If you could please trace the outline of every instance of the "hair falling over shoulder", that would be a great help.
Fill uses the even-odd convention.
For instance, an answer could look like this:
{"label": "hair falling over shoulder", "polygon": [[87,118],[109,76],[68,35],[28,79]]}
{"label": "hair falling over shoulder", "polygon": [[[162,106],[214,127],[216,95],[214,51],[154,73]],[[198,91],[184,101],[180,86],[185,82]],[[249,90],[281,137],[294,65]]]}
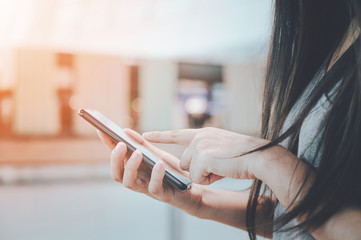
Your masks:
{"label": "hair falling over shoulder", "polygon": [[[332,106],[325,119],[321,124],[322,132],[321,140],[316,153],[320,163],[316,171],[316,177],[306,195],[284,214],[274,221],[274,230],[279,230],[291,220],[301,216],[306,216],[302,222],[286,231],[312,231],[316,229],[343,208],[352,205],[360,208],[361,200],[361,89],[361,37],[356,37],[349,49],[342,65],[332,70],[320,81],[312,92],[294,121],[292,126],[284,132],[281,132],[287,116],[302,93],[318,71],[328,71],[336,52],[345,41],[345,36],[351,35],[358,36],[361,23],[361,0],[274,0],[274,13],[273,32],[269,56],[264,96],[262,131],[262,137],[272,140],[272,144],[277,144],[287,138],[289,140],[288,149],[297,155],[298,139],[302,123],[323,94],[327,94],[337,85],[337,90],[335,94]],[[259,197],[263,195],[273,193],[259,180],[255,180],[252,186],[247,208],[247,225],[250,238],[255,240],[255,214]]]}

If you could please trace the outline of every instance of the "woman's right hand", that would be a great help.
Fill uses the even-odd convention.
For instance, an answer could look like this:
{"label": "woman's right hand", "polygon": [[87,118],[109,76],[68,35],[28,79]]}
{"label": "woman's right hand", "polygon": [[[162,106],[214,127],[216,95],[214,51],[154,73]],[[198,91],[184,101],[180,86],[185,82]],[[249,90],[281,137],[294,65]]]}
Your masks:
{"label": "woman's right hand", "polygon": [[143,193],[158,200],[168,203],[189,213],[196,216],[200,214],[199,209],[201,208],[202,192],[203,187],[197,184],[192,184],[191,188],[184,192],[172,188],[163,184],[163,179],[165,175],[165,168],[173,171],[189,179],[188,173],[179,168],[179,159],[172,155],[158,148],[151,144],[135,131],[129,129],[125,129],[125,133],[138,143],[145,147],[160,159],[153,168],[151,172],[143,165],[141,165],[142,159],[142,154],[139,150],[130,155],[127,151],[127,148],[125,144],[121,142],[117,144],[112,141],[109,137],[98,131],[98,134],[101,140],[112,150],[111,157],[111,175],[114,180],[123,184],[123,186],[137,192]]}

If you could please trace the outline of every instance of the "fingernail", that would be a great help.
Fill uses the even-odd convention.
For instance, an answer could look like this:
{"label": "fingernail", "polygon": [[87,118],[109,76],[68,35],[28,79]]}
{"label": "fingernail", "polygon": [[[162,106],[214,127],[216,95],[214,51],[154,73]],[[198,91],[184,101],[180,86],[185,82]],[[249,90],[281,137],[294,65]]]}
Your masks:
{"label": "fingernail", "polygon": [[163,169],[163,165],[160,163],[158,163],[155,168],[156,171],[161,172]]}
{"label": "fingernail", "polygon": [[132,158],[136,160],[140,159],[140,156],[141,154],[139,150],[137,150],[132,154]]}
{"label": "fingernail", "polygon": [[152,137],[151,136],[151,133],[149,132],[145,133],[143,133],[142,136],[147,139],[148,138]]}
{"label": "fingernail", "polygon": [[119,142],[116,147],[115,150],[117,152],[123,151],[125,147],[125,144],[121,142]]}

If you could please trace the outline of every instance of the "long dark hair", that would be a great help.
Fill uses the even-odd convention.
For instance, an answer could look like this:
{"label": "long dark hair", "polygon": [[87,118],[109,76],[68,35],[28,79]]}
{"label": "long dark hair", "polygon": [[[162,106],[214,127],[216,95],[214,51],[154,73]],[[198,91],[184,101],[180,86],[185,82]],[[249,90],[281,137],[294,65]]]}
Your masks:
{"label": "long dark hair", "polygon": [[[329,93],[337,84],[337,90],[332,99],[332,105],[324,120],[320,125],[319,134],[320,139],[314,159],[307,159],[312,163],[318,158],[320,162],[312,185],[300,201],[288,207],[288,212],[276,219],[274,229],[279,230],[295,217],[306,216],[298,225],[286,230],[303,230],[311,232],[319,227],[344,207],[352,205],[360,206],[361,202],[361,129],[361,61],[361,41],[359,36],[344,56],[341,63],[327,71],[333,56],[339,46],[343,43],[352,23],[361,27],[361,0],[274,0],[274,12],[273,35],[269,56],[264,97],[262,131],[262,137],[272,141],[266,148],[288,139],[288,149],[297,155],[298,138],[303,121],[323,95]],[[262,226],[255,226],[256,210],[260,197],[265,195],[269,189],[259,180],[255,180],[252,186],[247,208],[247,228],[251,239],[255,239],[256,229]],[[302,93],[317,73],[324,71],[324,77],[316,84],[290,128],[283,131],[283,126],[287,116]]]}

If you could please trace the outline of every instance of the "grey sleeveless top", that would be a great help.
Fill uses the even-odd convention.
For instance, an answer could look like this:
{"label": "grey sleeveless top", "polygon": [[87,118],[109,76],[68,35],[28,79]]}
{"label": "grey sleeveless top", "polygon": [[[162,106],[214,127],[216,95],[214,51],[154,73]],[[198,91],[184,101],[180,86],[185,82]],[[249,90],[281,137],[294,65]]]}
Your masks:
{"label": "grey sleeveless top", "polygon": [[[326,95],[324,94],[308,115],[301,126],[298,144],[298,151],[297,156],[302,157],[305,161],[309,161],[315,157],[316,157],[316,151],[323,130],[319,131],[320,125],[331,108],[333,97],[339,86],[340,82]],[[314,78],[298,100],[291,111],[286,120],[283,127],[283,132],[287,130],[291,126],[301,109],[303,105],[317,83],[325,75],[322,73],[318,73]],[[292,234],[291,232],[273,232],[273,239],[278,240],[284,240],[288,239],[297,240],[312,240],[314,239],[311,234],[305,232],[305,233]],[[286,209],[279,202],[275,208],[274,215],[275,219],[285,213]],[[298,224],[295,218],[283,227],[285,229]],[[312,164],[317,168],[319,164],[319,159],[316,158]],[[288,143],[287,138],[280,144],[285,147]]]}

